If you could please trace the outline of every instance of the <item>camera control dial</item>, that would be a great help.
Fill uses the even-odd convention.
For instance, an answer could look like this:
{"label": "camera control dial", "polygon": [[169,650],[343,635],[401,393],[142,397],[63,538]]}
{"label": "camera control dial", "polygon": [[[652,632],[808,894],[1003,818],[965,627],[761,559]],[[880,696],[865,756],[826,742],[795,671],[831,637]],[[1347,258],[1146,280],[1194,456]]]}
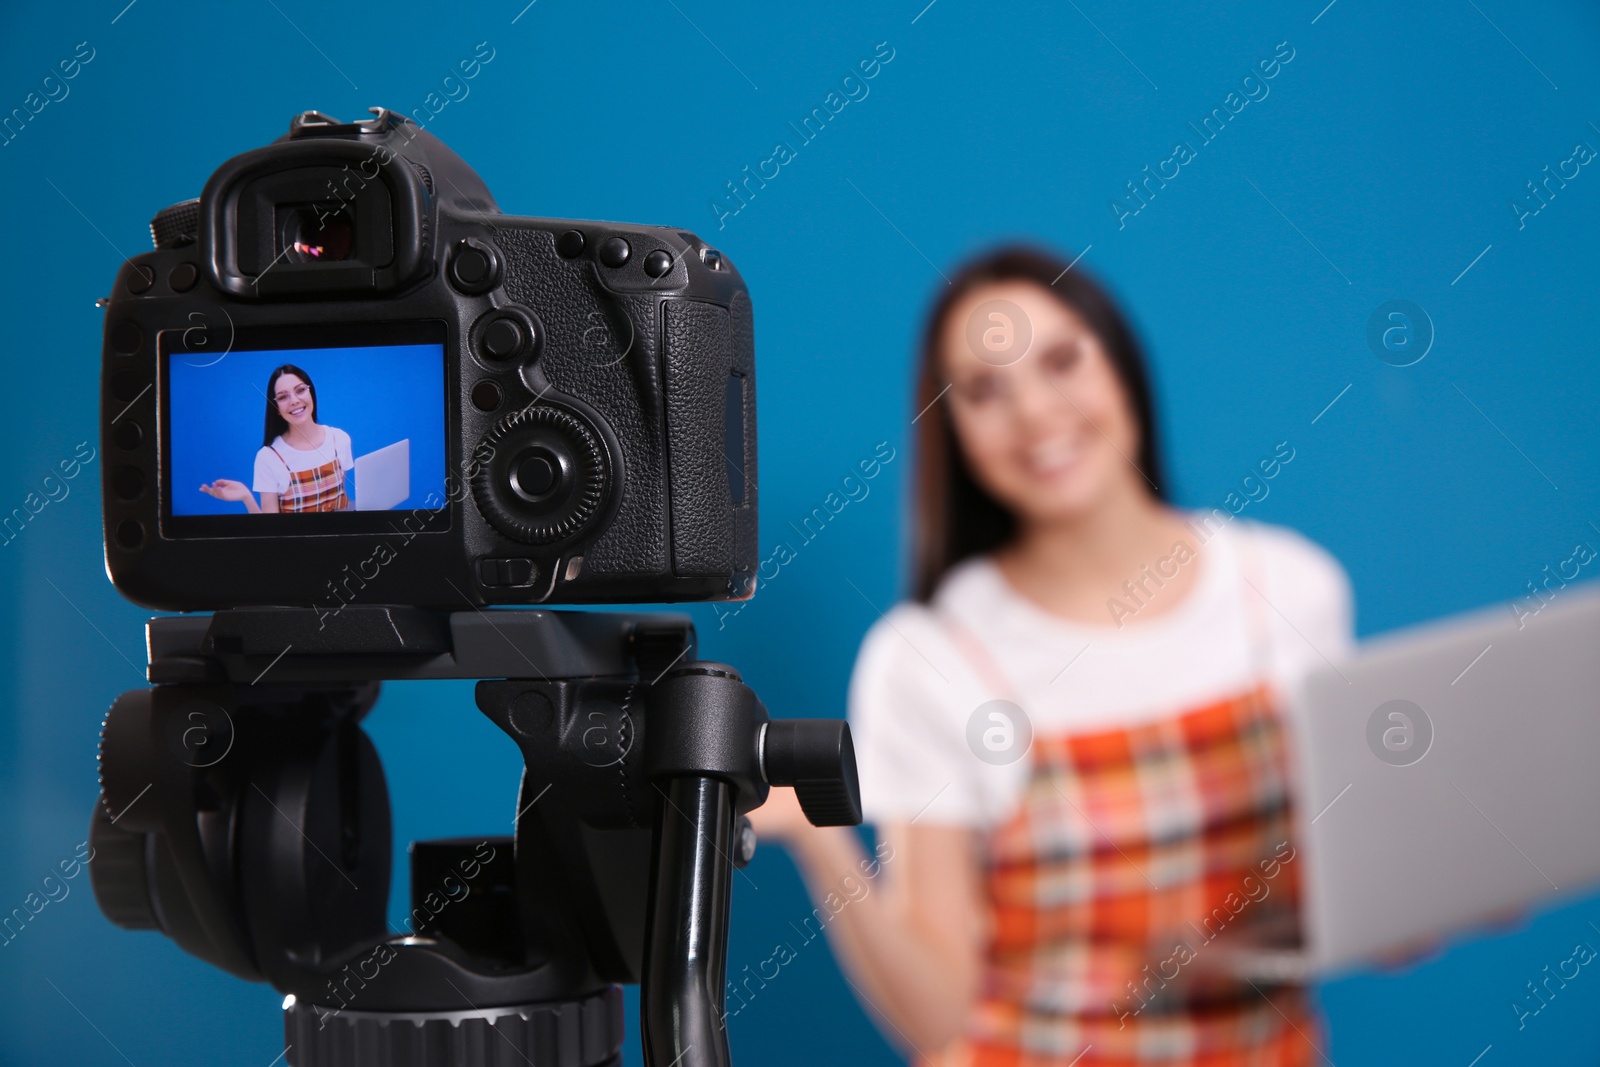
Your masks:
{"label": "camera control dial", "polygon": [[606,451],[588,422],[567,409],[537,403],[507,414],[481,439],[474,453],[478,467],[471,481],[477,506],[487,521],[504,536],[527,544],[544,545],[568,540],[583,532],[602,511],[611,481]]}

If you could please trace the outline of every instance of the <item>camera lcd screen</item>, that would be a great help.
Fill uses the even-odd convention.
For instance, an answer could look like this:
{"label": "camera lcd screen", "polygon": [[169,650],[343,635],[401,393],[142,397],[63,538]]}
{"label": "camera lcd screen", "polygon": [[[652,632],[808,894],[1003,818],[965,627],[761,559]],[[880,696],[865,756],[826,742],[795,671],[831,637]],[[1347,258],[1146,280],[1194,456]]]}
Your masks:
{"label": "camera lcd screen", "polygon": [[186,342],[181,331],[164,331],[160,342],[164,525],[171,536],[267,536],[380,532],[394,528],[398,512],[415,513],[427,528],[437,529],[446,509],[446,392],[445,328],[442,323],[237,329],[222,354]]}

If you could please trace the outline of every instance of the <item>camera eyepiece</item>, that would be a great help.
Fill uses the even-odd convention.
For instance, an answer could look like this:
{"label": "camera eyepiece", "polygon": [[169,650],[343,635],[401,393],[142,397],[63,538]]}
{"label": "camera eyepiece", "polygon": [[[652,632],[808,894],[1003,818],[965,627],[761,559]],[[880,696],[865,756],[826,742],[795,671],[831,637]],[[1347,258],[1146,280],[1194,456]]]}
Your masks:
{"label": "camera eyepiece", "polygon": [[356,247],[355,221],[344,204],[315,204],[287,205],[279,209],[279,253],[298,262],[344,261],[350,258]]}

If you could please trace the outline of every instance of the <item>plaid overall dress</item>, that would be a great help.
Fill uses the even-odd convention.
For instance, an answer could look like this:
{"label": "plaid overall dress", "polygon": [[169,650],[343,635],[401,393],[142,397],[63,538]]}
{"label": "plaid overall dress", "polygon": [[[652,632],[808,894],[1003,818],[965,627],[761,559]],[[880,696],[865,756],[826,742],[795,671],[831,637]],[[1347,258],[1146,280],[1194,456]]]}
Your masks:
{"label": "plaid overall dress", "polygon": [[337,455],[327,463],[301,471],[294,471],[274,444],[270,449],[283,462],[289,477],[288,490],[280,495],[279,508],[281,512],[325,512],[349,509],[350,503],[345,488],[345,471]]}
{"label": "plaid overall dress", "polygon": [[[1295,1067],[1317,1061],[1322,1041],[1317,1015],[1300,987],[1266,985],[1205,968],[1207,952],[1249,936],[1250,927],[1294,925],[1299,894],[1286,777],[1286,740],[1271,686],[1263,680],[1237,693],[1128,727],[1035,737],[1030,750],[1031,772],[1015,813],[988,834],[984,883],[992,918],[978,1002],[965,1039],[933,1060],[991,1067],[1150,1067]],[[1015,693],[980,640],[951,621],[949,628],[958,648],[993,688]],[[1267,625],[1258,593],[1244,590],[1257,675],[1264,680]]]}

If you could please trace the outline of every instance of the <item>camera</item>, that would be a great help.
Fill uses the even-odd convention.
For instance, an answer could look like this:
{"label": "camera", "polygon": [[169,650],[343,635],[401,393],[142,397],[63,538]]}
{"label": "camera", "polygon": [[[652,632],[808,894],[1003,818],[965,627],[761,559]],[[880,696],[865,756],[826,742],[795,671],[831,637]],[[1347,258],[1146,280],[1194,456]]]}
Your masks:
{"label": "camera", "polygon": [[[101,398],[105,561],[118,591],[142,605],[190,613],[147,620],[147,686],[121,694],[103,720],[91,877],[101,912],[124,929],[160,931],[198,959],[281,991],[288,1066],[464,1067],[480,1063],[616,1067],[623,1039],[623,984],[637,983],[644,1062],[660,1067],[728,1064],[724,994],[732,878],[757,846],[747,813],[788,785],[814,825],[857,825],[861,799],[847,723],[773,718],[732,666],[700,659],[690,618],[624,611],[482,610],[488,605],[748,598],[755,586],[757,525],[753,332],[749,294],[730,261],[690,233],[671,228],[503,216],[477,173],[414,122],[376,108],[359,124],[303,112],[282,139],[224,162],[197,198],[156,214],[153,251],[125,262],[107,300]],[[475,679],[475,705],[523,754],[512,834],[412,843],[409,932],[388,928],[393,833],[385,772],[362,723],[386,681]]]}
{"label": "camera", "polygon": [[256,605],[314,608],[322,619],[356,603],[457,610],[491,604],[584,603],[743,599],[752,594],[758,558],[753,319],[749,294],[731,261],[692,234],[672,228],[502,215],[483,180],[458,156],[407,118],[377,107],[368,120],[348,124],[313,111],[295,117],[285,137],[224,162],[197,198],[159,212],[151,226],[156,249],[125,262],[105,306],[101,412],[105,554],[109,577],[127,598],[153,609],[196,611]]}

